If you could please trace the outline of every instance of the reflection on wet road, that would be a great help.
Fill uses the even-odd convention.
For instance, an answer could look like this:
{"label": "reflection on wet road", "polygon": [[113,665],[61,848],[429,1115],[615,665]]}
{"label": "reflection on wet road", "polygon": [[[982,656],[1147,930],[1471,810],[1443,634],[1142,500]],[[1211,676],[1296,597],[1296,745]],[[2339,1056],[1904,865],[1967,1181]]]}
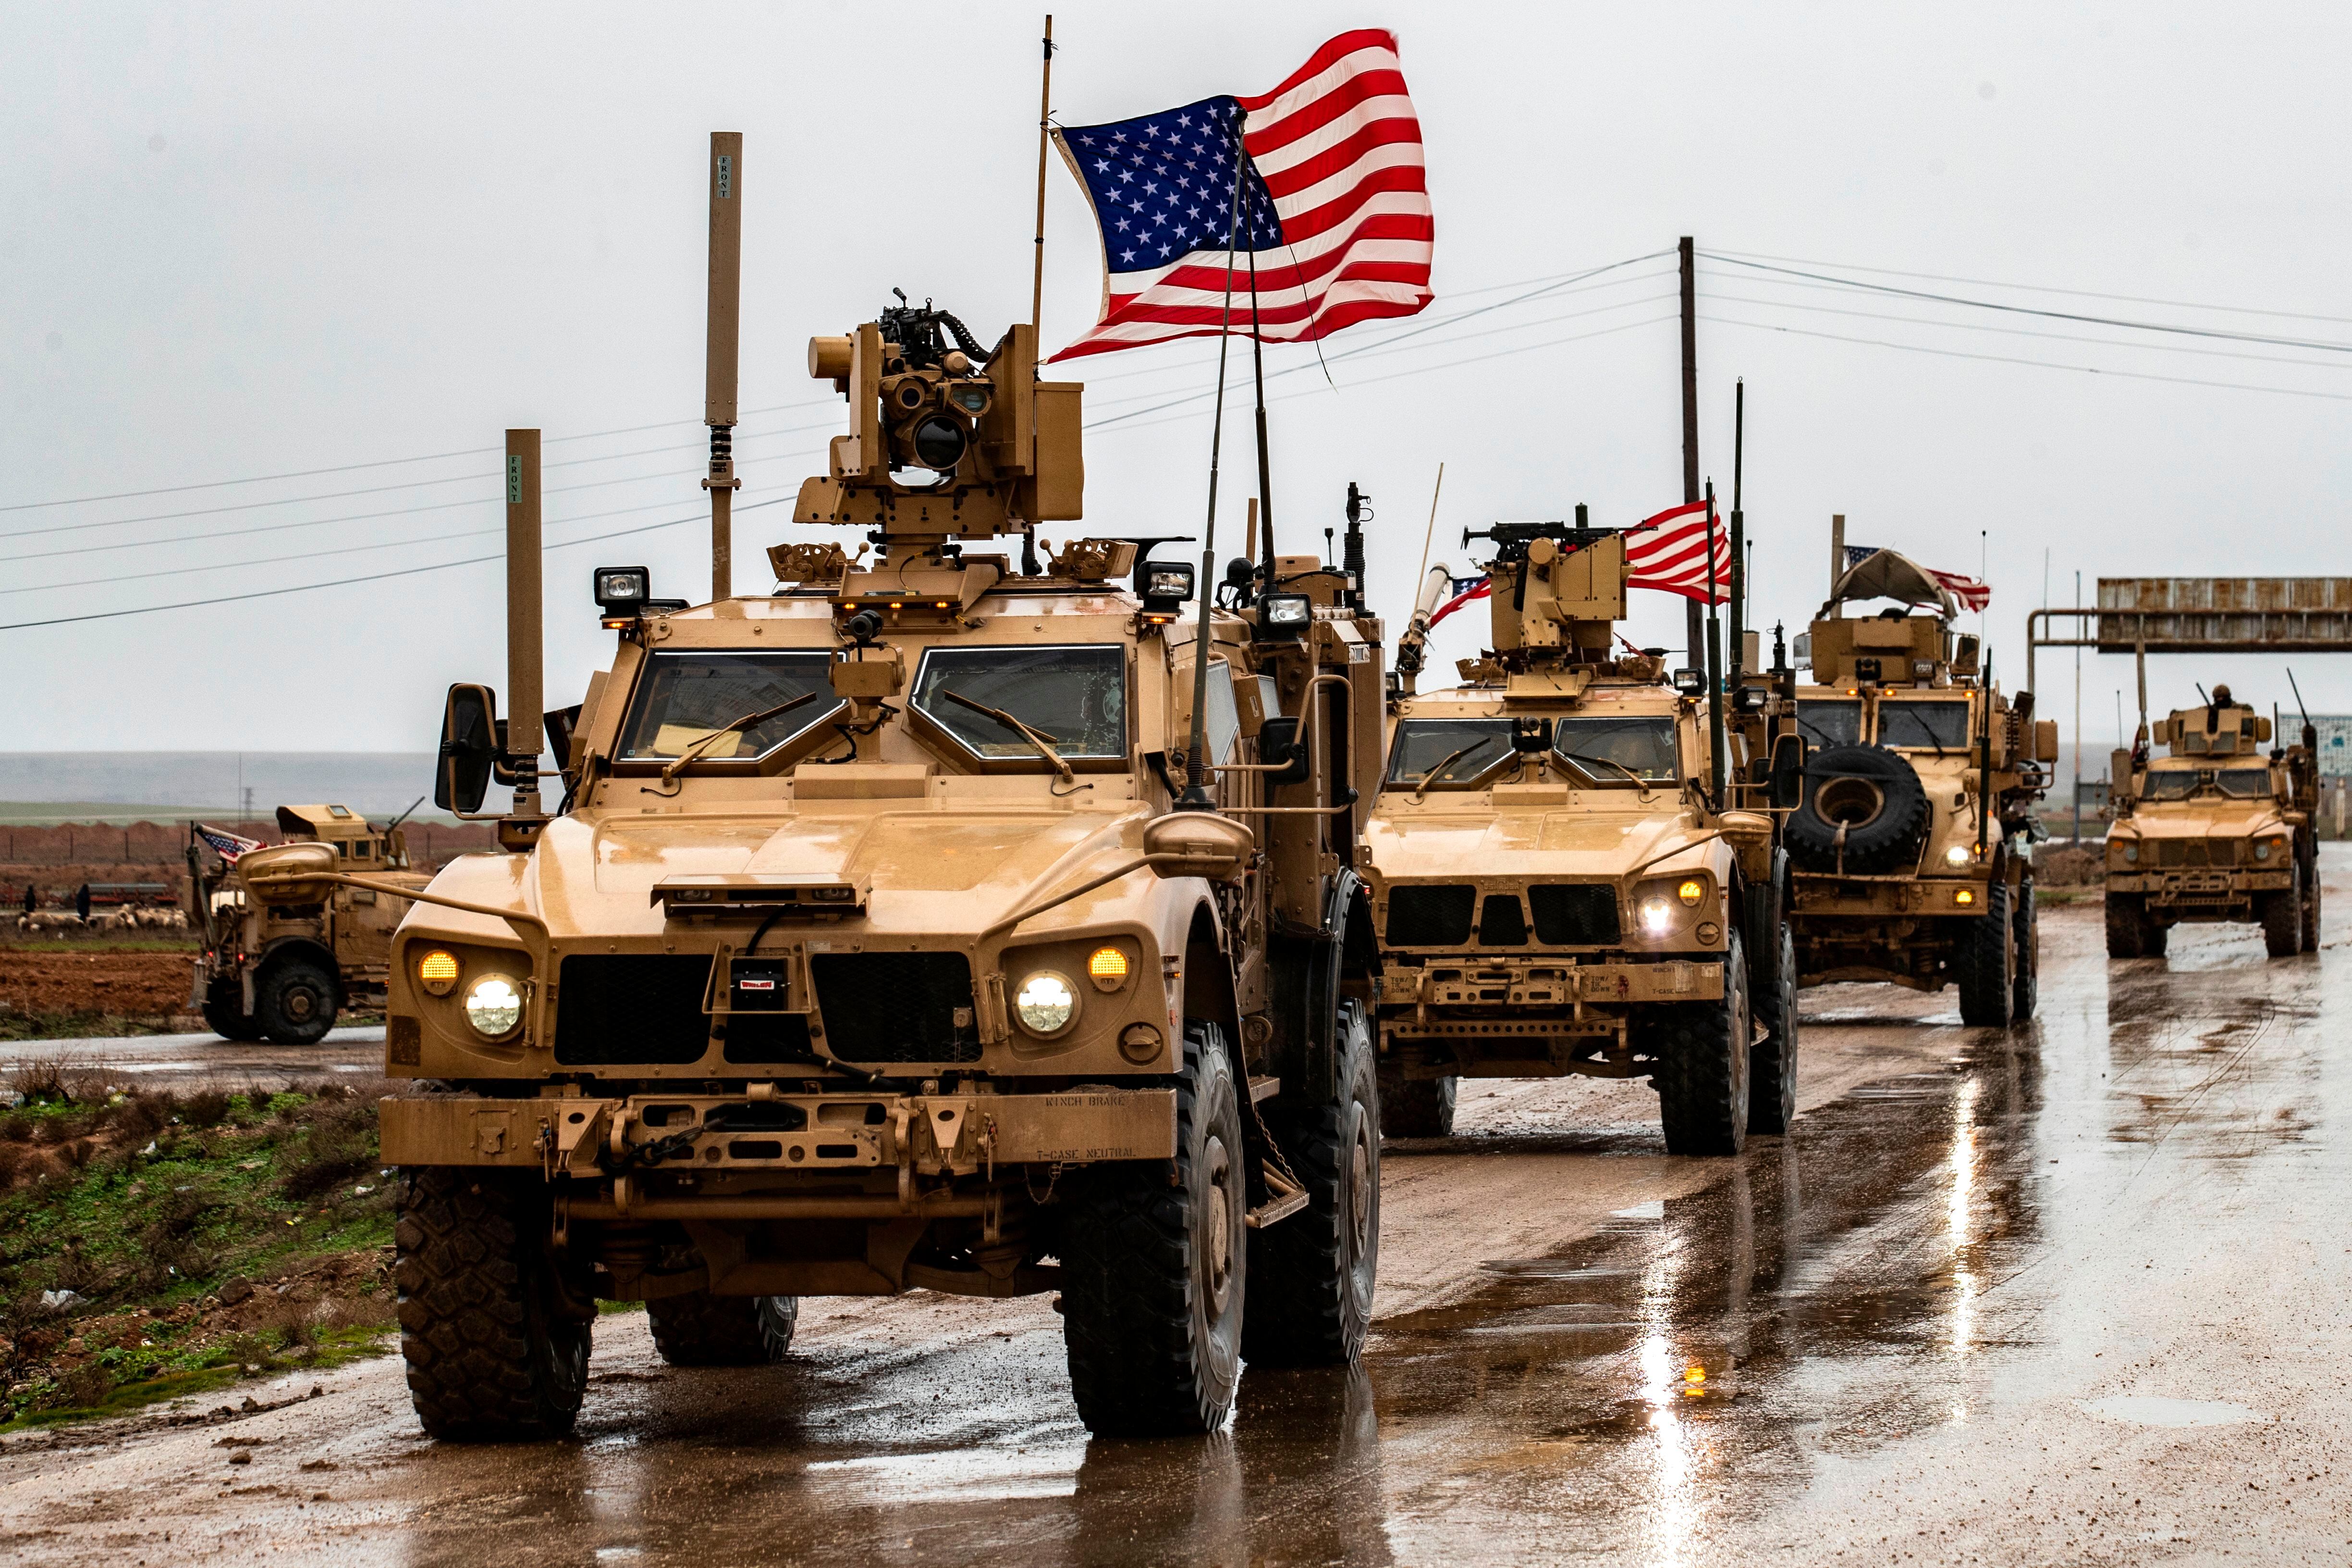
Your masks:
{"label": "reflection on wet road", "polygon": [[[2352,1349],[2352,1258],[2342,1224],[2352,1170],[2343,951],[2266,963],[2257,937],[2231,927],[2175,934],[2171,960],[2107,963],[2094,904],[2045,913],[2043,1018],[2014,1032],[1959,1029],[1944,997],[1843,987],[1808,996],[1807,1050],[1880,1065],[1822,1089],[1789,1140],[1761,1140],[1737,1163],[1664,1160],[1636,1099],[1507,1098],[1449,1145],[1391,1151],[1411,1293],[1389,1299],[1360,1370],[1248,1375],[1233,1430],[1211,1442],[1089,1443],[1070,1412],[1055,1318],[1041,1301],[995,1309],[920,1296],[879,1307],[813,1301],[793,1363],[762,1373],[676,1372],[652,1359],[637,1318],[608,1319],[578,1441],[527,1450],[438,1447],[415,1436],[388,1368],[352,1376],[308,1423],[278,1415],[234,1489],[197,1438],[141,1439],[85,1456],[0,1459],[12,1544],[30,1561],[112,1561],[172,1527],[209,1557],[291,1550],[334,1561],[1146,1563],[1861,1561],[2111,1562],[2352,1559],[2337,1370]],[[1432,1224],[1436,1187],[1476,1180],[1517,1207],[1506,1232],[1555,1238],[1517,1257],[1465,1254],[1489,1229]],[[80,1521],[44,1548],[25,1531],[30,1487],[65,1481]]]}

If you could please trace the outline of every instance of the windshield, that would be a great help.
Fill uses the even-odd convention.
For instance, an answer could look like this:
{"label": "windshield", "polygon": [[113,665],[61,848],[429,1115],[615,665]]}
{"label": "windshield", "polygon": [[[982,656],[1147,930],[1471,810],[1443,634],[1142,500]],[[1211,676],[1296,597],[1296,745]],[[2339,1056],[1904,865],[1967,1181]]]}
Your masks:
{"label": "windshield", "polygon": [[1557,726],[1554,748],[1600,784],[1630,784],[1627,772],[1644,781],[1672,780],[1678,776],[1675,721],[1670,716],[1649,716],[1604,719],[1562,719]]}
{"label": "windshield", "polygon": [[1856,700],[1835,701],[1804,700],[1799,704],[1798,720],[1800,729],[1810,746],[1818,748],[1858,743],[1861,731],[1861,704]]}
{"label": "windshield", "polygon": [[915,682],[913,706],[967,751],[990,761],[1026,761],[1046,765],[1035,747],[1018,731],[949,695],[1005,712],[1033,729],[1065,760],[1126,758],[1124,651],[1118,646],[1094,645],[1069,647],[995,646],[927,649]]}
{"label": "windshield", "polygon": [[698,762],[755,758],[812,728],[840,708],[830,689],[825,652],[707,652],[655,653],[639,685],[623,733],[620,758],[648,761],[674,759],[720,727],[804,696],[814,699],[736,734],[721,736],[701,751]]}
{"label": "windshield", "polygon": [[2200,772],[2193,769],[2163,770],[2149,770],[2142,798],[2156,801],[2177,801],[2188,799],[2196,792],[2200,782]]}
{"label": "windshield", "polygon": [[1402,784],[1469,783],[1511,751],[1511,722],[1505,717],[1459,720],[1408,719],[1400,721],[1392,749],[1389,781]]}
{"label": "windshield", "polygon": [[1969,740],[1969,704],[1964,700],[1881,700],[1878,709],[1878,739],[1881,745],[1892,747],[1932,747],[1943,749],[1965,749]]}
{"label": "windshield", "polygon": [[2215,781],[2221,794],[2231,798],[2245,799],[2267,798],[2271,794],[2271,779],[2269,768],[2264,767],[2226,768],[2219,771]]}

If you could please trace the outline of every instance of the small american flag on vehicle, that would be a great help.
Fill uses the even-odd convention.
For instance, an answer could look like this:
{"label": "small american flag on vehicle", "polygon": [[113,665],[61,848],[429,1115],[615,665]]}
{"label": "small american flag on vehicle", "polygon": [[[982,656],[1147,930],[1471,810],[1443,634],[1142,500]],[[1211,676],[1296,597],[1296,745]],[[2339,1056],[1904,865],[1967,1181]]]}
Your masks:
{"label": "small american flag on vehicle", "polygon": [[1414,315],[1429,303],[1433,231],[1418,121],[1405,89],[1393,34],[1368,28],[1334,37],[1274,91],[1255,97],[1214,96],[1142,118],[1054,130],[1054,139],[1089,197],[1103,238],[1106,280],[1098,323],[1053,357],[1057,360],[1219,331],[1223,320],[1236,169],[1241,182],[1234,271],[1234,331],[1248,334],[1254,262],[1257,336],[1269,342],[1314,341],[1360,320]]}
{"label": "small american flag on vehicle", "polygon": [[[1978,579],[1962,574],[1922,567],[1926,572],[1951,594],[1967,610],[1982,612],[1989,606],[1990,593],[1989,585]],[[1880,551],[1881,547],[1847,545],[1845,549],[1845,567],[1850,570]]]}
{"label": "small american flag on vehicle", "polygon": [[215,851],[225,862],[233,863],[243,854],[264,847],[261,841],[253,840],[210,825],[195,824],[194,828],[197,837]]}

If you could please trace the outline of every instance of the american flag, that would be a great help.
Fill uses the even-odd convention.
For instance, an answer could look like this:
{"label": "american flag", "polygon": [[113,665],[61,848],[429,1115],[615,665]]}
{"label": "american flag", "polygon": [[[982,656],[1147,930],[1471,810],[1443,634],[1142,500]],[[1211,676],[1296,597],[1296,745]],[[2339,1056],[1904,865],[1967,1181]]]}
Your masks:
{"label": "american flag", "polygon": [[1252,98],[1219,95],[1139,119],[1054,130],[1055,142],[1088,195],[1102,235],[1106,277],[1100,320],[1054,360],[1219,331],[1224,322],[1229,236],[1233,242],[1234,330],[1248,333],[1254,285],[1257,336],[1271,342],[1310,342],[1361,320],[1414,315],[1429,304],[1433,229],[1418,121],[1407,94],[1392,33],[1367,28],[1334,37],[1272,92]]}
{"label": "american flag", "polygon": [[225,863],[234,863],[243,854],[264,847],[262,843],[206,824],[195,824],[195,830],[199,837],[217,853]]}
{"label": "american flag", "polygon": [[[1662,511],[1624,531],[1625,551],[1630,568],[1627,586],[1656,589],[1703,602],[1727,603],[1730,597],[1731,553],[1727,528],[1710,515],[1711,503],[1702,500]],[[1712,592],[1710,595],[1709,536],[1713,543]]]}
{"label": "american flag", "polygon": [[[1982,612],[1989,606],[1990,593],[1989,585],[1978,579],[1962,574],[1921,567],[1934,579],[1950,593],[1969,611]],[[1845,549],[1845,566],[1850,570],[1880,551],[1881,547],[1848,545]]]}

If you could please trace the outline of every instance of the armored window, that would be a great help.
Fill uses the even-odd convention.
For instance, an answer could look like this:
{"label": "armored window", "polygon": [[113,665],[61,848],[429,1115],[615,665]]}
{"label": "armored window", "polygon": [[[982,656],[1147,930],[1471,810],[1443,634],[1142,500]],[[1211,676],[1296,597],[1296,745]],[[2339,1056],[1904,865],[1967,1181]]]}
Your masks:
{"label": "armored window", "polygon": [[2216,784],[2223,795],[2238,799],[2266,799],[2271,794],[2271,777],[2268,768],[2227,768],[2220,770],[2216,775]]}
{"label": "armored window", "polygon": [[1800,729],[1809,745],[1814,748],[1858,744],[1861,735],[1861,704],[1854,700],[1804,700],[1799,704],[1798,720]]}
{"label": "armored window", "polygon": [[2187,769],[2152,770],[2147,773],[2143,797],[2154,801],[2178,801],[2189,799],[2197,792],[2200,775],[2197,770]]}
{"label": "armored window", "polygon": [[1030,728],[1066,761],[1125,761],[1128,752],[1124,652],[1115,645],[1052,647],[1010,646],[938,647],[926,650],[914,684],[913,707],[956,746],[984,762],[1047,764],[1022,731],[982,710],[995,710]]}
{"label": "armored window", "polygon": [[1554,735],[1554,750],[1598,784],[1631,785],[1636,781],[1672,781],[1679,776],[1675,721],[1668,716],[1571,718],[1559,720]]}
{"label": "armored window", "polygon": [[1967,700],[1881,700],[1878,706],[1877,741],[1884,746],[1900,748],[1933,748],[1939,751],[1965,749],[1969,743],[1970,728],[1969,705]]}
{"label": "armored window", "polygon": [[804,697],[810,699],[786,711],[712,740],[698,752],[697,763],[755,760],[815,726],[840,708],[830,689],[825,652],[740,652],[715,650],[654,654],[639,681],[625,728],[619,755],[622,761],[656,762],[675,759],[721,729]]}
{"label": "armored window", "polygon": [[1388,782],[1413,785],[1467,787],[1511,753],[1511,721],[1506,717],[1469,719],[1406,719],[1399,723],[1391,751]]}

